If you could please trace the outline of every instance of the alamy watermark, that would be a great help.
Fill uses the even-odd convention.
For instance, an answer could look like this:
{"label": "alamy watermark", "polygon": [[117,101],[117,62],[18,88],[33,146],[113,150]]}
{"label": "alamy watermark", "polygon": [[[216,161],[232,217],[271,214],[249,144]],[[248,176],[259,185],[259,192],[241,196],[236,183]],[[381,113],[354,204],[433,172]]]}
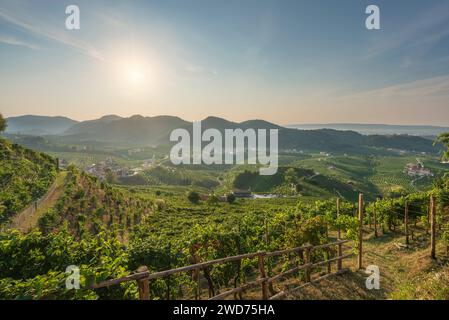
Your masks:
{"label": "alamy watermark", "polygon": [[[268,130],[264,129],[247,129],[244,131],[241,129],[224,129],[224,142],[221,130],[210,128],[202,132],[201,127],[201,121],[193,122],[192,135],[192,140],[190,132],[186,129],[176,129],[171,132],[170,142],[179,142],[173,146],[170,152],[170,159],[172,163],[176,165],[185,164],[204,164],[208,165],[217,164],[258,164],[262,166],[259,170],[261,175],[273,175],[277,172],[278,166],[278,129],[272,129]],[[209,143],[202,148],[204,141]],[[267,141],[269,138],[269,146],[267,150]]]}
{"label": "alamy watermark", "polygon": [[368,30],[380,30],[380,9],[378,6],[374,5],[370,5],[366,8],[365,13],[370,15],[365,19],[365,25]]}
{"label": "alamy watermark", "polygon": [[69,290],[76,289],[76,290],[80,289],[80,268],[75,265],[71,265],[66,268],[65,274],[69,274],[68,275],[66,279],[66,289]]}
{"label": "alamy watermark", "polygon": [[65,25],[68,30],[79,30],[80,28],[80,10],[78,6],[76,5],[70,5],[66,7],[66,11],[65,11],[68,16],[67,16]]}
{"label": "alamy watermark", "polygon": [[366,269],[365,273],[369,275],[366,280],[365,283],[366,288],[369,290],[375,289],[378,290],[380,289],[380,270],[378,266],[376,265],[369,265]]}
{"label": "alamy watermark", "polygon": [[[375,5],[370,5],[365,8],[365,13],[370,15],[365,19],[365,27],[369,30],[380,30],[380,10],[379,6]],[[75,5],[70,5],[66,7],[65,12],[67,16],[65,25],[68,30],[80,30],[80,11],[79,6]]]}

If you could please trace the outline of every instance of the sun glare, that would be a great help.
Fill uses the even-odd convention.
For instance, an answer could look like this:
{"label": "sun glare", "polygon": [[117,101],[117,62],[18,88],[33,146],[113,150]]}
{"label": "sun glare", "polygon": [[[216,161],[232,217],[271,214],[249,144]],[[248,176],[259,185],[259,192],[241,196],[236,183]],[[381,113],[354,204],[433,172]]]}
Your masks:
{"label": "sun glare", "polygon": [[149,71],[147,66],[145,64],[135,63],[126,63],[122,68],[121,77],[125,85],[132,89],[136,89],[145,85],[147,80]]}
{"label": "sun glare", "polygon": [[128,52],[128,48],[123,49],[122,46],[117,46],[117,48],[109,61],[110,61],[110,70],[114,74],[113,78],[116,84],[116,87],[118,91],[134,97],[146,97],[150,94],[152,94],[158,90],[163,86],[166,73],[162,68],[162,64],[158,58],[146,50],[133,50],[133,52]]}
{"label": "sun glare", "polygon": [[137,64],[130,64],[125,67],[124,72],[124,76],[127,82],[132,85],[140,85],[144,83],[145,81],[145,72],[144,67]]}

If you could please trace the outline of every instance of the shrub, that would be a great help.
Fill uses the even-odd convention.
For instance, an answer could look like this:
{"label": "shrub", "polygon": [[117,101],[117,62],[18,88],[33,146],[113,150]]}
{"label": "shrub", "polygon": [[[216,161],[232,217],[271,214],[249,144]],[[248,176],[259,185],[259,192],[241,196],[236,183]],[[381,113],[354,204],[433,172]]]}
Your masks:
{"label": "shrub", "polygon": [[190,202],[194,204],[198,204],[200,199],[200,195],[196,192],[194,191],[190,191],[187,196],[187,197]]}
{"label": "shrub", "polygon": [[233,193],[229,193],[226,197],[226,201],[230,204],[233,204],[235,202],[236,198],[234,194]]}

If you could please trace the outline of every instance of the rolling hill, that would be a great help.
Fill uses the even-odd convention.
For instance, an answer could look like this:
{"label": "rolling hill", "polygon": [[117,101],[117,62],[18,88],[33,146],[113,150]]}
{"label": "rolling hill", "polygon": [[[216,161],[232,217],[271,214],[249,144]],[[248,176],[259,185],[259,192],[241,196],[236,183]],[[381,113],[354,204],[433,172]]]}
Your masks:
{"label": "rolling hill", "polygon": [[328,124],[296,124],[286,125],[286,127],[304,130],[332,129],[336,130],[353,131],[366,135],[392,135],[396,134],[407,135],[413,135],[426,137],[433,136],[449,131],[449,127],[426,125],[398,125],[376,124],[341,123],[330,123]]}
{"label": "rolling hill", "polygon": [[[17,119],[8,118],[9,132],[21,129],[25,132],[51,132],[58,137],[59,141],[72,143],[77,142],[85,143],[94,141],[101,143],[112,143],[124,145],[151,145],[156,146],[170,144],[169,137],[173,129],[184,128],[192,132],[192,123],[175,116],[166,116],[144,117],[138,114],[128,118],[122,118],[118,116],[111,115],[94,120],[79,122],[67,119],[64,126],[58,123],[63,120],[50,118],[42,119],[38,122],[44,124],[50,121],[52,124],[47,127],[39,127],[33,122],[26,127],[26,118],[20,120],[20,127]],[[393,149],[417,152],[438,153],[440,148],[434,147],[431,140],[423,137],[410,135],[364,135],[354,131],[344,131],[331,129],[301,130],[283,127],[263,120],[250,120],[239,123],[216,117],[208,117],[202,121],[202,130],[213,128],[218,129],[223,135],[225,129],[275,129],[279,129],[279,149],[284,150],[289,149],[335,152],[369,153],[375,148],[382,149]],[[65,130],[61,132],[63,126]],[[72,125],[68,126],[71,121]]]}
{"label": "rolling hill", "polygon": [[121,117],[114,115],[108,115],[102,117],[98,119],[85,121],[78,123],[75,124],[64,131],[63,134],[66,135],[78,134],[87,133],[94,133],[102,127],[114,121],[122,119]]}
{"label": "rolling hill", "polygon": [[10,117],[6,119],[8,125],[5,133],[13,134],[22,133],[20,134],[35,135],[55,135],[62,134],[68,129],[79,122],[75,121],[66,117],[52,117],[44,116],[26,115],[24,116],[14,117]]}

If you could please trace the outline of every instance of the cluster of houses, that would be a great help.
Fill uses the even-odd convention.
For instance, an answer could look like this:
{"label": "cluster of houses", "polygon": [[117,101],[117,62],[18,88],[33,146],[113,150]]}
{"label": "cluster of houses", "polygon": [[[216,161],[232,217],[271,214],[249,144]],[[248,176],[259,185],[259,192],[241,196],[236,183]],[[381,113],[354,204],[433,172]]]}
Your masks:
{"label": "cluster of houses", "polygon": [[404,171],[407,175],[417,177],[421,177],[434,176],[430,169],[426,168],[424,168],[424,165],[420,162],[416,163],[418,164],[410,163],[409,163],[405,166]]}
{"label": "cluster of houses", "polygon": [[133,174],[130,169],[126,167],[122,167],[115,163],[112,158],[108,158],[104,161],[100,161],[99,163],[95,163],[91,165],[86,167],[84,170],[88,173],[99,178],[101,180],[105,180],[108,172],[112,172],[118,177],[124,177],[129,176]]}
{"label": "cluster of houses", "polygon": [[295,148],[291,149],[285,149],[281,151],[288,154],[304,154],[304,151],[302,150],[298,150]]}
{"label": "cluster of houses", "polygon": [[[232,193],[235,197],[236,198],[254,198],[254,196],[251,191],[251,189],[234,189],[232,192]],[[212,195],[211,195],[204,194],[200,195],[200,200],[205,201],[207,201]],[[225,195],[221,195],[223,196],[217,196],[218,200],[221,202],[226,202],[227,200],[227,196]]]}
{"label": "cluster of houses", "polygon": [[153,158],[144,161],[140,167],[132,168],[125,167],[118,165],[120,164],[115,163],[113,159],[109,157],[105,161],[101,161],[98,163],[93,164],[85,168],[85,171],[90,174],[97,177],[102,181],[106,179],[106,175],[110,172],[114,174],[117,178],[121,178],[133,176],[152,166],[155,161],[154,155]]}
{"label": "cluster of houses", "polygon": [[[279,195],[271,194],[253,194],[250,188],[248,189],[233,189],[232,194],[238,199],[268,199],[280,197]],[[203,194],[199,196],[201,201],[206,201],[213,195],[209,195]],[[221,196],[217,196],[218,200],[221,202],[227,202],[227,198],[226,194]]]}

